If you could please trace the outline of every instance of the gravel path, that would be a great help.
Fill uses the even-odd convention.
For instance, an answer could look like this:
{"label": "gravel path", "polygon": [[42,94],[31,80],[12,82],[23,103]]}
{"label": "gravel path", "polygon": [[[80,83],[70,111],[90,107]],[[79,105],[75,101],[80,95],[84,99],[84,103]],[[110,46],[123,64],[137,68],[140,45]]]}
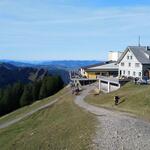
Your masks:
{"label": "gravel path", "polygon": [[112,111],[102,108],[101,108],[88,104],[83,100],[89,93],[93,88],[93,86],[89,86],[80,95],[76,97],[75,102],[76,104],[90,112],[96,115],[98,122],[96,130],[96,134],[94,138],[93,139],[93,149],[98,150],[150,150],[150,123],[136,118],[131,116],[127,113],[118,112]]}

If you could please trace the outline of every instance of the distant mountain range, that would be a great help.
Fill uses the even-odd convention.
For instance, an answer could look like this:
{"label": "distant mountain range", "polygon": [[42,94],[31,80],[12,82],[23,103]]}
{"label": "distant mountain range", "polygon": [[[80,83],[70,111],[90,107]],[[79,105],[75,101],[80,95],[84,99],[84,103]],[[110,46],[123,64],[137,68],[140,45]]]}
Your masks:
{"label": "distant mountain range", "polygon": [[34,67],[41,66],[55,68],[60,69],[71,70],[78,69],[83,66],[86,66],[102,62],[103,62],[105,61],[89,60],[64,60],[48,61],[20,61],[4,60],[0,60],[0,62],[4,62],[7,63],[20,67]]}
{"label": "distant mountain range", "polygon": [[12,65],[8,63],[0,63],[0,87],[3,87],[7,85],[10,85],[17,82],[27,83],[37,81],[42,79],[49,74],[48,71],[49,70],[38,68],[40,69],[28,67],[19,67]]}
{"label": "distant mountain range", "polygon": [[88,60],[82,61],[75,61],[69,60],[71,61],[47,61],[40,63],[40,65],[47,66],[52,66],[57,68],[61,68],[62,69],[63,68],[69,70],[79,69],[80,67],[94,64],[98,63],[100,61],[94,61],[96,60],[90,61],[86,61]]}
{"label": "distant mountain range", "polygon": [[57,75],[61,76],[61,77],[66,84],[69,83],[70,79],[69,78],[69,71],[72,70],[78,69],[81,67],[90,65],[95,64],[101,62],[99,61],[87,61],[89,60],[81,61],[46,61],[26,62],[22,62],[7,60],[0,60],[0,87],[4,86],[8,84],[11,84],[15,82],[20,81],[24,83],[31,82],[35,80],[38,80],[42,78],[47,74],[50,74],[54,76]]}

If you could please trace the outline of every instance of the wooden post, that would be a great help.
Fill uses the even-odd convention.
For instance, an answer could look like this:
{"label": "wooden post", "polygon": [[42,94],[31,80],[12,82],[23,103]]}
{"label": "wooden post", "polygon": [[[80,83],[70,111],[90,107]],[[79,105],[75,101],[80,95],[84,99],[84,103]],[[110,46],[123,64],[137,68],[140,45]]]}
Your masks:
{"label": "wooden post", "polygon": [[99,78],[99,90],[101,90],[101,80]]}
{"label": "wooden post", "polygon": [[120,89],[121,86],[119,82],[118,86]]}
{"label": "wooden post", "polygon": [[108,80],[108,90],[107,90],[109,94],[110,92],[110,82]]}

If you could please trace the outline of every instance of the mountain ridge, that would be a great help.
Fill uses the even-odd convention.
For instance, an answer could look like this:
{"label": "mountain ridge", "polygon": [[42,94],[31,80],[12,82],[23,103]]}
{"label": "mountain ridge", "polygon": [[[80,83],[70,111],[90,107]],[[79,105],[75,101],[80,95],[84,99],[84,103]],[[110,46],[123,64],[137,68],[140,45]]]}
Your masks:
{"label": "mountain ridge", "polygon": [[11,85],[17,82],[26,83],[37,81],[41,80],[42,79],[49,74],[48,71],[48,70],[40,68],[38,69],[39,68],[23,67],[18,67],[8,63],[1,63],[0,66],[0,87],[4,87],[8,85]]}
{"label": "mountain ridge", "polygon": [[[10,60],[0,60],[0,66],[2,65],[6,67],[4,68],[10,68],[14,70],[17,70],[18,67],[21,70],[23,70],[23,68],[33,68],[33,70],[36,69],[41,69],[48,70],[48,73],[54,76],[60,76],[66,85],[67,84],[70,82],[69,71],[73,70],[77,70],[81,67],[82,67],[99,63],[104,61],[88,60],[58,60],[52,61],[54,60],[46,61],[28,61],[22,62]],[[0,78],[2,73],[0,70]],[[9,73],[7,70],[8,74],[10,74],[10,70]],[[8,76],[7,73],[6,76]]]}

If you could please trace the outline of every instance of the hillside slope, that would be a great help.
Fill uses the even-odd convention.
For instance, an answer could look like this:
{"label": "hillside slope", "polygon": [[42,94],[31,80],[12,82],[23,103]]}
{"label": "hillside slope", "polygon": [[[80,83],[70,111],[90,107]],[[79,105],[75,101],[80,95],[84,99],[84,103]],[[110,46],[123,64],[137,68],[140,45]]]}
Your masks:
{"label": "hillside slope", "polygon": [[[95,89],[95,85],[86,87],[86,89],[80,95],[76,97],[75,102],[77,105],[91,113],[96,115],[97,121],[98,119],[98,124],[96,129],[96,133],[93,139],[94,150],[145,150],[149,150],[150,146],[150,141],[149,143],[150,135],[150,122],[144,120],[137,117],[133,114],[130,113],[111,110],[105,108],[94,106],[84,101],[85,96],[87,96],[91,90]],[[101,101],[101,99],[98,100]],[[107,101],[107,99],[104,100]]]}
{"label": "hillside slope", "polygon": [[[122,87],[117,91],[107,94],[102,93],[98,96],[94,96],[94,94],[90,94],[90,95],[86,97],[86,101],[92,104],[97,106],[104,107],[111,109],[115,109],[117,110],[130,112],[142,117],[143,118],[150,120],[150,85],[136,85],[132,83],[127,83],[126,85]],[[120,105],[115,106],[114,103],[114,96],[115,96],[117,95],[121,98],[119,104]]]}
{"label": "hillside slope", "polygon": [[[28,117],[17,123],[7,128],[0,130],[0,146],[2,150],[9,149],[19,149],[24,150],[28,149],[32,150],[39,149],[45,150],[50,149],[66,149],[77,150],[90,149],[91,144],[92,140],[92,136],[95,130],[95,120],[94,116],[82,110],[76,106],[73,102],[74,97],[69,93],[68,94],[60,98],[58,102],[52,106],[37,112],[29,117]],[[9,115],[0,119],[1,124],[18,116],[36,108],[51,101],[68,92],[70,92],[66,88],[61,91],[55,95],[44,100],[34,103],[33,105],[24,107]]]}

